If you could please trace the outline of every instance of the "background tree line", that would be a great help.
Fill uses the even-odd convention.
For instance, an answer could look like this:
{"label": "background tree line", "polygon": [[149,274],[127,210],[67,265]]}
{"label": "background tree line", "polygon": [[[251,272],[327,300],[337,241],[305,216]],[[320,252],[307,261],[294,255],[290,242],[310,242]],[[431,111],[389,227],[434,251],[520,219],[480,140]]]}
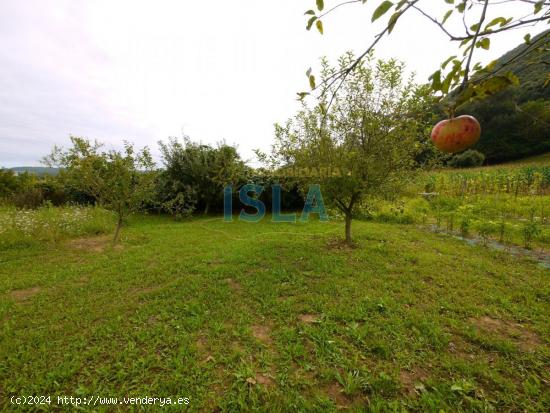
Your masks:
{"label": "background tree line", "polygon": [[[46,175],[16,174],[9,170],[0,170],[0,199],[21,208],[37,207],[43,204],[61,205],[67,203],[96,204],[114,212],[118,218],[115,240],[126,217],[136,211],[167,213],[179,220],[195,213],[205,214],[222,212],[224,187],[233,187],[234,205],[238,205],[238,190],[243,184],[255,183],[265,188],[259,198],[271,208],[271,185],[283,184],[282,210],[302,209],[305,184],[319,182],[330,206],[344,217],[346,222],[346,241],[351,242],[351,220],[372,198],[397,196],[400,188],[421,168],[434,165],[477,166],[485,159],[492,163],[550,150],[550,112],[547,83],[544,77],[549,52],[537,55],[537,61],[521,59],[523,44],[499,59],[508,62],[519,56],[510,67],[522,80],[519,84],[463,106],[461,110],[477,117],[482,125],[482,137],[474,150],[450,157],[441,157],[429,140],[429,130],[435,122],[445,116],[431,86],[418,84],[406,77],[404,65],[394,60],[376,61],[371,54],[359,61],[344,83],[330,83],[331,79],[355,62],[356,57],[349,53],[341,57],[335,67],[322,58],[320,79],[326,90],[316,98],[315,106],[309,106],[302,98],[303,108],[286,123],[275,127],[275,143],[271,155],[260,154],[267,168],[252,168],[242,160],[236,148],[223,142],[213,145],[198,144],[187,137],[159,142],[163,166],[155,165],[147,148],[139,150],[127,142],[122,150],[105,150],[101,144],[79,137],[71,137],[71,148],[56,148],[43,160],[47,165],[58,167],[60,172],[55,176]],[[291,166],[312,169],[328,166],[345,173],[338,176],[295,177],[285,173]],[[546,42],[550,31],[532,41]]]}

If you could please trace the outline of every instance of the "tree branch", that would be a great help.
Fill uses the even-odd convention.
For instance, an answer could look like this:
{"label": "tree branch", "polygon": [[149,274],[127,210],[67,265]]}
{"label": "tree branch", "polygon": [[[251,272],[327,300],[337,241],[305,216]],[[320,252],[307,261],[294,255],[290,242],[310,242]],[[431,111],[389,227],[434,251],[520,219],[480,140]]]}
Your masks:
{"label": "tree branch", "polygon": [[463,81],[459,89],[460,92],[465,88],[468,82],[469,78],[469,73],[472,59],[474,50],[476,46],[476,42],[480,34],[482,24],[485,20],[487,8],[490,0],[485,0],[485,2],[476,32],[473,38],[469,55],[467,61]]}

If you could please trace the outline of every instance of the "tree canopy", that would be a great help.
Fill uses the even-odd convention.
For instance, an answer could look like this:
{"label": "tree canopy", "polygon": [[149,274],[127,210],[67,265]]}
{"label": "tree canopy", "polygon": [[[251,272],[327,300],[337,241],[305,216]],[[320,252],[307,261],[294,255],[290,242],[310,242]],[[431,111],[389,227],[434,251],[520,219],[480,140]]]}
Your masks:
{"label": "tree canopy", "polygon": [[[423,115],[431,102],[426,87],[416,86],[411,79],[404,79],[402,64],[394,60],[375,62],[370,55],[366,60],[360,61],[345,83],[338,86],[333,84],[326,94],[322,95],[316,105],[311,107],[304,102],[301,110],[283,125],[276,125],[276,140],[273,150],[273,164],[279,167],[293,167],[311,171],[311,179],[320,182],[323,196],[328,204],[342,214],[346,221],[346,242],[351,243],[351,222],[356,209],[371,198],[396,195],[418,165],[415,157],[422,149],[419,137],[425,135],[426,125],[423,121]],[[340,59],[337,67],[331,67],[326,59],[322,61],[321,77],[323,81],[330,78],[355,60],[354,54],[348,53]]]}

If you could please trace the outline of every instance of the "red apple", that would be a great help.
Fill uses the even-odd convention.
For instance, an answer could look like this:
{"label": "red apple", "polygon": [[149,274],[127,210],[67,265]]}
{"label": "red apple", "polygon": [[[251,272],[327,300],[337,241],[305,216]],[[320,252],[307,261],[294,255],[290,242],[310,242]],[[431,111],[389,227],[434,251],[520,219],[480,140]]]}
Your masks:
{"label": "red apple", "polygon": [[479,122],[472,116],[466,115],[462,115],[451,119],[443,120],[436,124],[431,133],[431,138],[436,147],[443,152],[454,153],[460,152],[474,145],[480,139],[481,129]]}

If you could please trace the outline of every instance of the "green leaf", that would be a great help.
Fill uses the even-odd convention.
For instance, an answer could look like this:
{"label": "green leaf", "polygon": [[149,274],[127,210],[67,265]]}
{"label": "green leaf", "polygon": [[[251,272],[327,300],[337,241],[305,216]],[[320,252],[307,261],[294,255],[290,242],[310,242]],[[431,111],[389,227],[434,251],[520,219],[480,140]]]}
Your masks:
{"label": "green leaf", "polygon": [[432,85],[431,86],[434,91],[442,90],[441,89],[441,71],[439,70],[435,72],[428,78],[432,81]]}
{"label": "green leaf", "polygon": [[315,15],[315,11],[311,9],[309,10],[308,10],[303,14],[306,15]]}
{"label": "green leaf", "polygon": [[496,17],[488,23],[485,27],[485,31],[498,24],[500,24],[500,28],[501,27],[506,24],[507,20],[503,17]]}
{"label": "green leaf", "polygon": [[479,27],[479,23],[477,23],[473,24],[471,27],[470,25],[470,31],[471,29],[474,33],[475,32],[477,31]]}
{"label": "green leaf", "polygon": [[486,50],[488,50],[490,47],[490,39],[486,37],[480,40],[476,43],[476,47],[480,47]]}
{"label": "green leaf", "polygon": [[408,1],[406,0],[401,0],[401,2],[400,0],[396,6],[396,10],[400,10],[404,4],[405,5]]}
{"label": "green leaf", "polygon": [[448,93],[452,83],[453,83],[453,80],[457,81],[456,80],[457,75],[461,69],[462,66],[460,61],[455,61],[453,68],[447,75],[443,81],[441,87],[442,92],[446,94]]}
{"label": "green leaf", "polygon": [[403,12],[395,12],[390,18],[388,24],[388,33],[391,33],[394,27],[402,13]]}
{"label": "green leaf", "polygon": [[536,3],[534,7],[534,14],[536,14],[540,12],[543,6],[545,1],[543,0],[541,0]]}
{"label": "green leaf", "polygon": [[309,84],[311,88],[311,89],[315,89],[316,85],[315,76],[311,75],[309,75]]}
{"label": "green leaf", "polygon": [[530,44],[531,42],[531,34],[526,34],[524,37],[525,42],[526,44]]}
{"label": "green leaf", "polygon": [[324,0],[316,0],[316,4],[319,11],[322,11],[324,8]]}
{"label": "green leaf", "polygon": [[308,21],[306,26],[306,30],[310,30],[313,24],[317,19],[317,18],[318,17],[315,16],[311,17]]}
{"label": "green leaf", "polygon": [[319,34],[323,34],[323,25],[321,20],[317,20],[316,22],[316,26],[318,30],[321,33]]}
{"label": "green leaf", "polygon": [[297,93],[298,97],[298,100],[302,100],[307,96],[309,95],[309,92],[299,92]]}
{"label": "green leaf", "polygon": [[445,0],[446,3],[450,4],[454,4],[454,0]]}
{"label": "green leaf", "polygon": [[445,23],[451,15],[453,12],[453,10],[451,9],[446,12],[444,16],[441,24],[445,24]]}
{"label": "green leaf", "polygon": [[451,56],[442,63],[441,66],[442,69],[446,69],[445,68],[448,64],[449,63],[458,56],[454,55],[452,56]]}
{"label": "green leaf", "polygon": [[385,14],[393,5],[393,4],[390,0],[385,0],[377,7],[372,16],[371,21],[372,22],[376,21],[379,18]]}
{"label": "green leaf", "polygon": [[463,2],[459,4],[456,8],[458,11],[458,12],[463,13],[465,9],[466,3],[466,1],[463,1]]}

